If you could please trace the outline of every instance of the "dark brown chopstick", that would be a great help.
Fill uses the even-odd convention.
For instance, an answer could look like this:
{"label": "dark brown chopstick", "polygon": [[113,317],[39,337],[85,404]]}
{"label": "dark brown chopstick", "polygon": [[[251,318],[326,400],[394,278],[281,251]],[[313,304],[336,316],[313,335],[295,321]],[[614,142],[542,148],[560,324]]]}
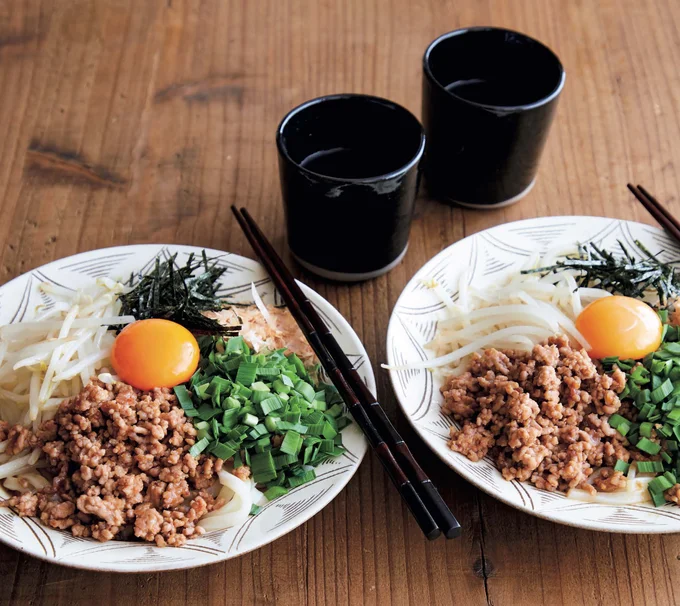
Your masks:
{"label": "dark brown chopstick", "polygon": [[680,241],[680,223],[662,206],[660,202],[649,193],[645,188],[640,185],[634,186],[630,183],[626,185],[638,200],[667,232],[668,231],[676,240]]}
{"label": "dark brown chopstick", "polygon": [[[283,263],[245,209],[240,211],[232,206],[233,211],[246,236],[266,268],[279,292],[317,355],[322,365],[345,401],[352,415],[364,433],[427,538],[432,540],[442,533],[432,514],[395,458],[388,445],[369,417],[366,410],[333,357],[325,346],[320,333],[303,310],[309,303],[303,304],[306,299]],[[299,292],[300,296],[296,297],[294,292]],[[313,314],[319,316],[313,308]]]}
{"label": "dark brown chopstick", "polygon": [[276,266],[279,274],[294,297],[301,307],[302,311],[319,335],[323,345],[339,367],[349,385],[368,414],[380,434],[384,438],[399,464],[411,481],[423,502],[447,538],[457,538],[461,531],[460,525],[429,478],[418,464],[407,445],[394,427],[376,398],[369,390],[336,340],[311,303],[299,287],[296,281],[270,243],[246,209],[241,209],[243,216],[264,249],[267,256]]}

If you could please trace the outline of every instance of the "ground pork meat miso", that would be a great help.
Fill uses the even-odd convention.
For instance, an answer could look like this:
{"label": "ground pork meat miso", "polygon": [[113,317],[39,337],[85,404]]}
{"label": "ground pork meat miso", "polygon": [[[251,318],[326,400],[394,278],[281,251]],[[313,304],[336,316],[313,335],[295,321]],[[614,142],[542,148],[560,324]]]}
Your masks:
{"label": "ground pork meat miso", "polygon": [[444,398],[443,411],[460,423],[461,429],[451,428],[450,448],[476,462],[488,455],[494,460],[506,480],[529,481],[541,489],[565,491],[577,487],[590,488],[586,482],[594,471],[601,468],[599,476],[593,483],[596,490],[607,492],[625,487],[626,477],[612,469],[618,458],[626,462],[640,454],[630,455],[626,439],[608,425],[608,417],[616,412],[634,420],[634,410],[621,405],[618,395],[625,387],[625,374],[618,369],[610,375],[600,373],[585,351],[572,349],[565,337],[555,337],[527,352],[488,350],[474,356],[467,373],[449,379],[442,390]]}
{"label": "ground pork meat miso", "polygon": [[74,536],[89,537],[104,541],[117,537],[126,538],[137,537],[160,545],[180,546],[189,538],[201,534],[202,530],[197,524],[201,517],[221,505],[207,490],[215,484],[216,472],[222,468],[222,460],[209,456],[192,457],[188,451],[195,441],[196,430],[169,390],[163,389],[141,392],[123,383],[108,385],[92,380],[77,397],[62,403],[54,420],[44,423],[35,436],[16,430],[4,428],[15,449],[28,444],[41,446],[49,465],[47,471],[54,477],[51,486],[36,493],[27,492],[10,498],[5,504],[14,507],[20,515],[39,516],[43,523],[53,528],[70,530]]}

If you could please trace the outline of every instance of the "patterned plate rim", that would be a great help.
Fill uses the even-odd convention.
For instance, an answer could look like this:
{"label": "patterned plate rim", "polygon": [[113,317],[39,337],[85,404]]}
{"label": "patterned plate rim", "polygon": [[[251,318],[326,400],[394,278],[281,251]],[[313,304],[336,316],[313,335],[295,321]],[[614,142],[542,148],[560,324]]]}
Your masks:
{"label": "patterned plate rim", "polygon": [[[71,568],[104,572],[138,573],[143,572],[162,572],[202,567],[235,558],[270,544],[305,523],[327,506],[346,486],[357,471],[366,453],[368,446],[363,434],[359,434],[359,444],[353,447],[354,462],[346,466],[348,472],[335,475],[333,481],[317,500],[301,510],[267,534],[263,540],[256,541],[247,548],[224,551],[210,560],[193,563],[190,558],[179,561],[175,557],[172,565],[159,567],[149,561],[141,562],[133,569],[117,567],[113,562],[100,563],[65,561],[59,559],[52,541],[47,534],[55,531],[45,528],[34,518],[21,518],[11,510],[12,517],[23,520],[37,539],[36,529],[45,536],[51,545],[54,556],[33,547],[0,531],[0,542],[16,550],[48,562]],[[247,257],[221,250],[181,244],[131,244],[91,250],[60,258],[27,271],[0,286],[0,297],[10,289],[38,272],[43,274],[59,265],[83,262],[91,258],[101,259],[102,255],[147,252],[150,259],[166,252],[201,253],[204,249],[209,256],[228,257],[231,262],[248,264],[266,273],[260,263]],[[350,324],[336,308],[312,288],[298,281],[303,291],[318,308],[324,320],[331,324],[334,330],[339,329],[365,361],[361,372],[370,390],[375,391],[376,383],[371,361],[360,339]],[[113,541],[101,543],[91,539],[87,539],[93,550],[97,545],[103,550],[110,548],[133,548],[159,550],[167,554],[184,549],[171,547],[157,548],[153,544],[122,541]],[[258,289],[267,284],[272,284],[268,275],[265,280],[257,282]],[[255,519],[251,517],[238,531]],[[303,490],[303,485],[296,490]],[[191,540],[186,545],[193,545]]]}
{"label": "patterned plate rim", "polygon": [[[561,517],[559,508],[542,511],[511,500],[501,493],[495,493],[472,472],[463,465],[462,460],[473,466],[481,464],[469,462],[463,455],[449,450],[442,452],[435,447],[432,435],[413,418],[400,387],[397,371],[389,370],[390,381],[401,410],[413,428],[430,449],[449,467],[466,480],[492,497],[514,508],[539,518],[564,525],[596,531],[626,534],[666,534],[680,532],[680,514],[664,516],[676,524],[669,526],[651,526],[643,530],[605,523],[595,520],[571,520]],[[422,274],[431,267],[436,266],[456,248],[472,242],[476,238],[514,227],[543,226],[547,227],[561,221],[570,221],[576,224],[589,221],[609,221],[610,225],[634,227],[638,229],[644,229],[651,233],[668,237],[666,233],[658,227],[633,221],[596,216],[566,215],[562,216],[537,217],[501,224],[479,231],[449,245],[424,263],[409,280],[401,292],[392,311],[388,325],[386,340],[387,361],[390,365],[398,362],[393,357],[390,346],[399,321],[398,310],[415,284],[422,279]],[[583,502],[574,500],[569,503],[598,508],[614,508],[614,506]],[[637,506],[621,505],[616,508],[622,510]],[[514,482],[525,490],[524,483]],[[641,506],[646,509],[655,510],[652,506]],[[610,226],[606,226],[601,231],[609,230]]]}

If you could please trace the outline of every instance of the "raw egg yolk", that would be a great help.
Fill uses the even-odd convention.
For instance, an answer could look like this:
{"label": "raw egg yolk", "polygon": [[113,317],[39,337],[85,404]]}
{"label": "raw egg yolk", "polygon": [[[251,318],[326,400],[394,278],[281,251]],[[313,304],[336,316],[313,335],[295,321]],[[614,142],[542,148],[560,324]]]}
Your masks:
{"label": "raw egg yolk", "polygon": [[173,387],[189,380],[198,366],[200,352],[198,344],[191,332],[179,324],[165,319],[148,319],[135,322],[125,327],[116,338],[112,349],[111,360],[114,369],[121,380],[141,390],[149,390],[155,387]]}
{"label": "raw egg yolk", "polygon": [[662,340],[662,323],[656,312],[649,306],[640,300],[623,296],[609,296],[597,300],[587,306],[576,319],[576,327],[590,344],[589,356],[599,359],[611,356],[617,356],[622,359],[640,359],[659,348]]}

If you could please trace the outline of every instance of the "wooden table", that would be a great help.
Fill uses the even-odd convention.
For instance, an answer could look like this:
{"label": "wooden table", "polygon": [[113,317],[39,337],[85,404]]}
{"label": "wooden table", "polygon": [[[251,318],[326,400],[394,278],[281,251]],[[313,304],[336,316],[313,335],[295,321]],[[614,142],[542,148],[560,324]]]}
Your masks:
{"label": "wooden table", "polygon": [[5,604],[357,604],[680,604],[680,537],[601,534],[552,524],[518,512],[482,494],[435,459],[414,436],[399,413],[386,374],[377,368],[385,358],[385,334],[390,311],[407,280],[432,255],[464,236],[506,221],[553,214],[601,215],[652,222],[624,188],[627,181],[641,182],[680,215],[680,158],[680,4],[675,0],[308,0],[112,0],[96,2],[61,0],[5,0],[0,6],[0,283],[50,260],[98,247],[143,242],[178,242],[253,255],[228,210],[233,201],[248,206],[282,252],[285,248],[274,136],[276,124],[288,109],[313,96],[350,91],[384,95],[420,114],[421,55],[428,42],[445,31],[468,25],[489,24],[519,29],[549,44],[564,61],[567,81],[535,190],[519,205],[491,212],[464,211],[421,199],[406,260],[386,277],[355,286],[329,284],[298,270],[299,276],[339,308],[363,339],[377,373],[381,400],[422,459],[464,527],[463,537],[455,541],[425,542],[374,457],[369,455],[348,487],[322,513],[270,546],[226,563],[179,573],[132,575],[97,574],[50,565],[0,546],[0,603]]}

